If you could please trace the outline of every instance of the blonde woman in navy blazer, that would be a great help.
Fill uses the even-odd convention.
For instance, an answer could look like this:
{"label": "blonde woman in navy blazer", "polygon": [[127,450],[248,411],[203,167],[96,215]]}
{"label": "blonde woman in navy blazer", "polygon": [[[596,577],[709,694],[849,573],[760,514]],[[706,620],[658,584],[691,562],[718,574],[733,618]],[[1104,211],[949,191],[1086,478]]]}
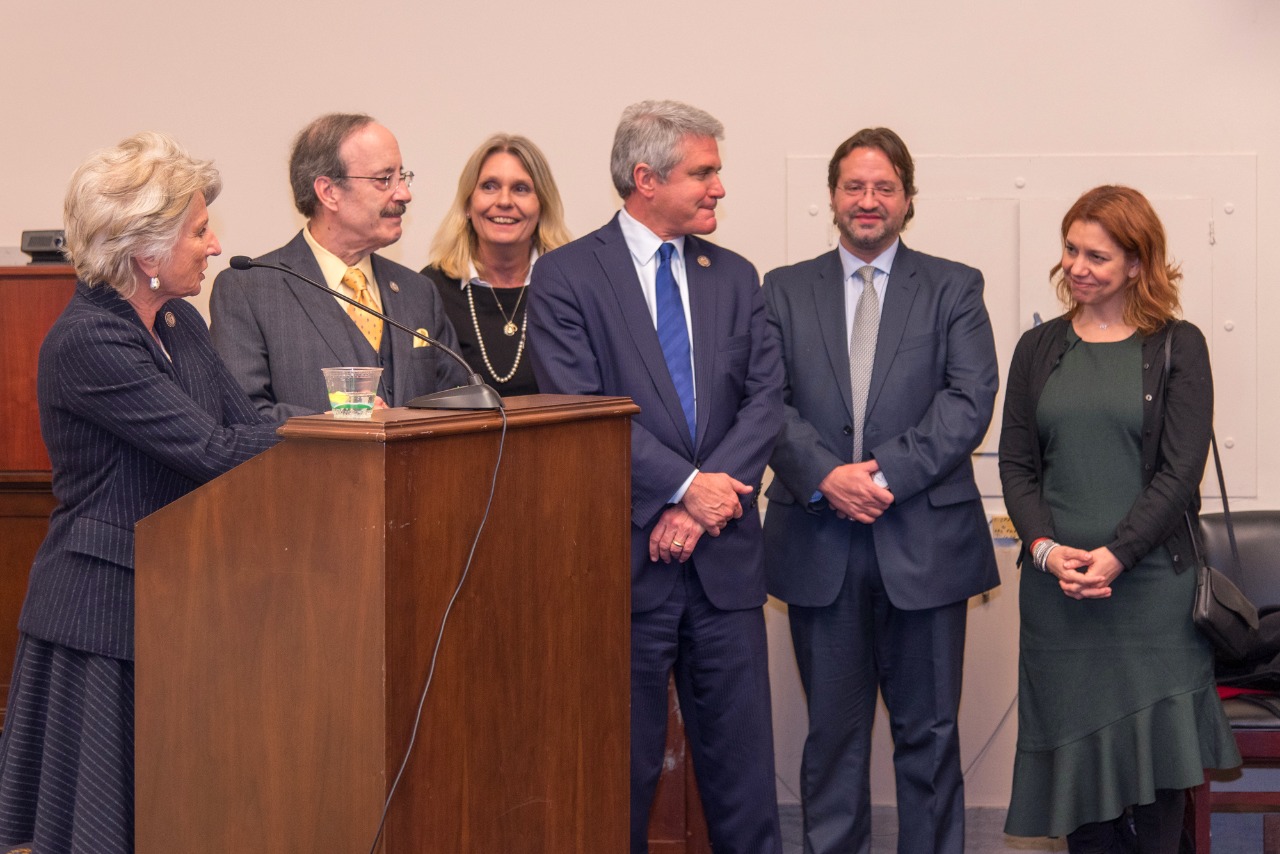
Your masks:
{"label": "blonde woman in navy blazer", "polygon": [[73,176],[64,207],[67,248],[79,279],[74,297],[43,343],[37,372],[41,428],[53,465],[53,490],[57,500],[48,535],[36,556],[19,625],[20,638],[0,753],[0,845],[31,843],[40,854],[130,852],[133,847],[133,528],[136,521],[276,443],[275,423],[263,421],[212,348],[204,319],[182,298],[199,293],[208,257],[221,251],[206,210],[222,186],[212,162],[194,160],[170,138],[143,132],[92,156]]}

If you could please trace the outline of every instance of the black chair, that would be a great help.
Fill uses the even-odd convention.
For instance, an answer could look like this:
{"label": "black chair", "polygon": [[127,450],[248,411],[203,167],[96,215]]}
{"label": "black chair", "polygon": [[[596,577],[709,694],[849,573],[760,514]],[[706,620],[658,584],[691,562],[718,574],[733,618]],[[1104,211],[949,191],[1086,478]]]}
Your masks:
{"label": "black chair", "polygon": [[[1264,510],[1231,513],[1240,559],[1240,567],[1235,566],[1223,514],[1203,514],[1199,521],[1208,564],[1226,574],[1261,611],[1280,608],[1280,511]],[[1265,811],[1263,834],[1263,854],[1280,854],[1280,791],[1215,791],[1210,775],[1206,774],[1205,782],[1190,792],[1187,827],[1195,841],[1197,854],[1211,854],[1210,813],[1221,811]],[[1243,700],[1233,699],[1223,702],[1245,767],[1280,767],[1280,718],[1267,709]]]}

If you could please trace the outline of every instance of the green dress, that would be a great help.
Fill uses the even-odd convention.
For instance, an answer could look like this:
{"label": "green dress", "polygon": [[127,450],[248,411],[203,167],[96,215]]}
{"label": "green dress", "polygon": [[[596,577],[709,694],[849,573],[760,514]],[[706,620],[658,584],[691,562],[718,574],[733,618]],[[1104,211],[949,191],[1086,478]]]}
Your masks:
{"label": "green dress", "polygon": [[[1239,758],[1214,685],[1212,651],[1190,621],[1196,573],[1176,572],[1163,545],[1116,578],[1109,599],[1077,601],[1063,594],[1055,577],[1024,562],[1020,590],[1019,734],[1006,832],[1022,836],[1063,836],[1085,823],[1114,819],[1129,805],[1154,802],[1155,789],[1184,789],[1201,784],[1205,767],[1230,767]],[[1142,364],[1140,336],[1113,343],[1085,343],[1072,331],[1067,334],[1071,346],[1043,389],[1036,415],[1044,462],[1042,490],[1053,514],[1056,541],[1091,550],[1114,541],[1117,526],[1141,492]]]}

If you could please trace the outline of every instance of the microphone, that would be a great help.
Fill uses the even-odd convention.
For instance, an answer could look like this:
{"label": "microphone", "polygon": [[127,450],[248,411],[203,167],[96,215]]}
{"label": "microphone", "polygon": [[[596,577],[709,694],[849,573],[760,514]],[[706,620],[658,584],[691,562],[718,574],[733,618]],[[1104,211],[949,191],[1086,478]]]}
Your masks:
{"label": "microphone", "polygon": [[440,349],[463,367],[469,377],[468,384],[416,397],[405,404],[407,408],[476,410],[503,409],[504,405],[501,396],[455,352],[438,341],[406,326],[342,293],[338,292],[287,267],[257,261],[247,256],[232,256],[229,261],[231,268],[238,270],[248,270],[255,267],[276,270],[292,276],[380,319],[387,324]]}

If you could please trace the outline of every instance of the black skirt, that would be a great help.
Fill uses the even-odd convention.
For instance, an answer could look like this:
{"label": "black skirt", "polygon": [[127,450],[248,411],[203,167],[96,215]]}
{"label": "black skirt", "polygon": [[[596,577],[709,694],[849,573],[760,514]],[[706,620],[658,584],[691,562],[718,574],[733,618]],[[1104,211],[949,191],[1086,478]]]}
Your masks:
{"label": "black skirt", "polygon": [[3,734],[0,738],[0,845],[31,843],[40,854],[126,854],[133,851],[134,735],[134,663],[78,651],[22,634],[19,641]]}

